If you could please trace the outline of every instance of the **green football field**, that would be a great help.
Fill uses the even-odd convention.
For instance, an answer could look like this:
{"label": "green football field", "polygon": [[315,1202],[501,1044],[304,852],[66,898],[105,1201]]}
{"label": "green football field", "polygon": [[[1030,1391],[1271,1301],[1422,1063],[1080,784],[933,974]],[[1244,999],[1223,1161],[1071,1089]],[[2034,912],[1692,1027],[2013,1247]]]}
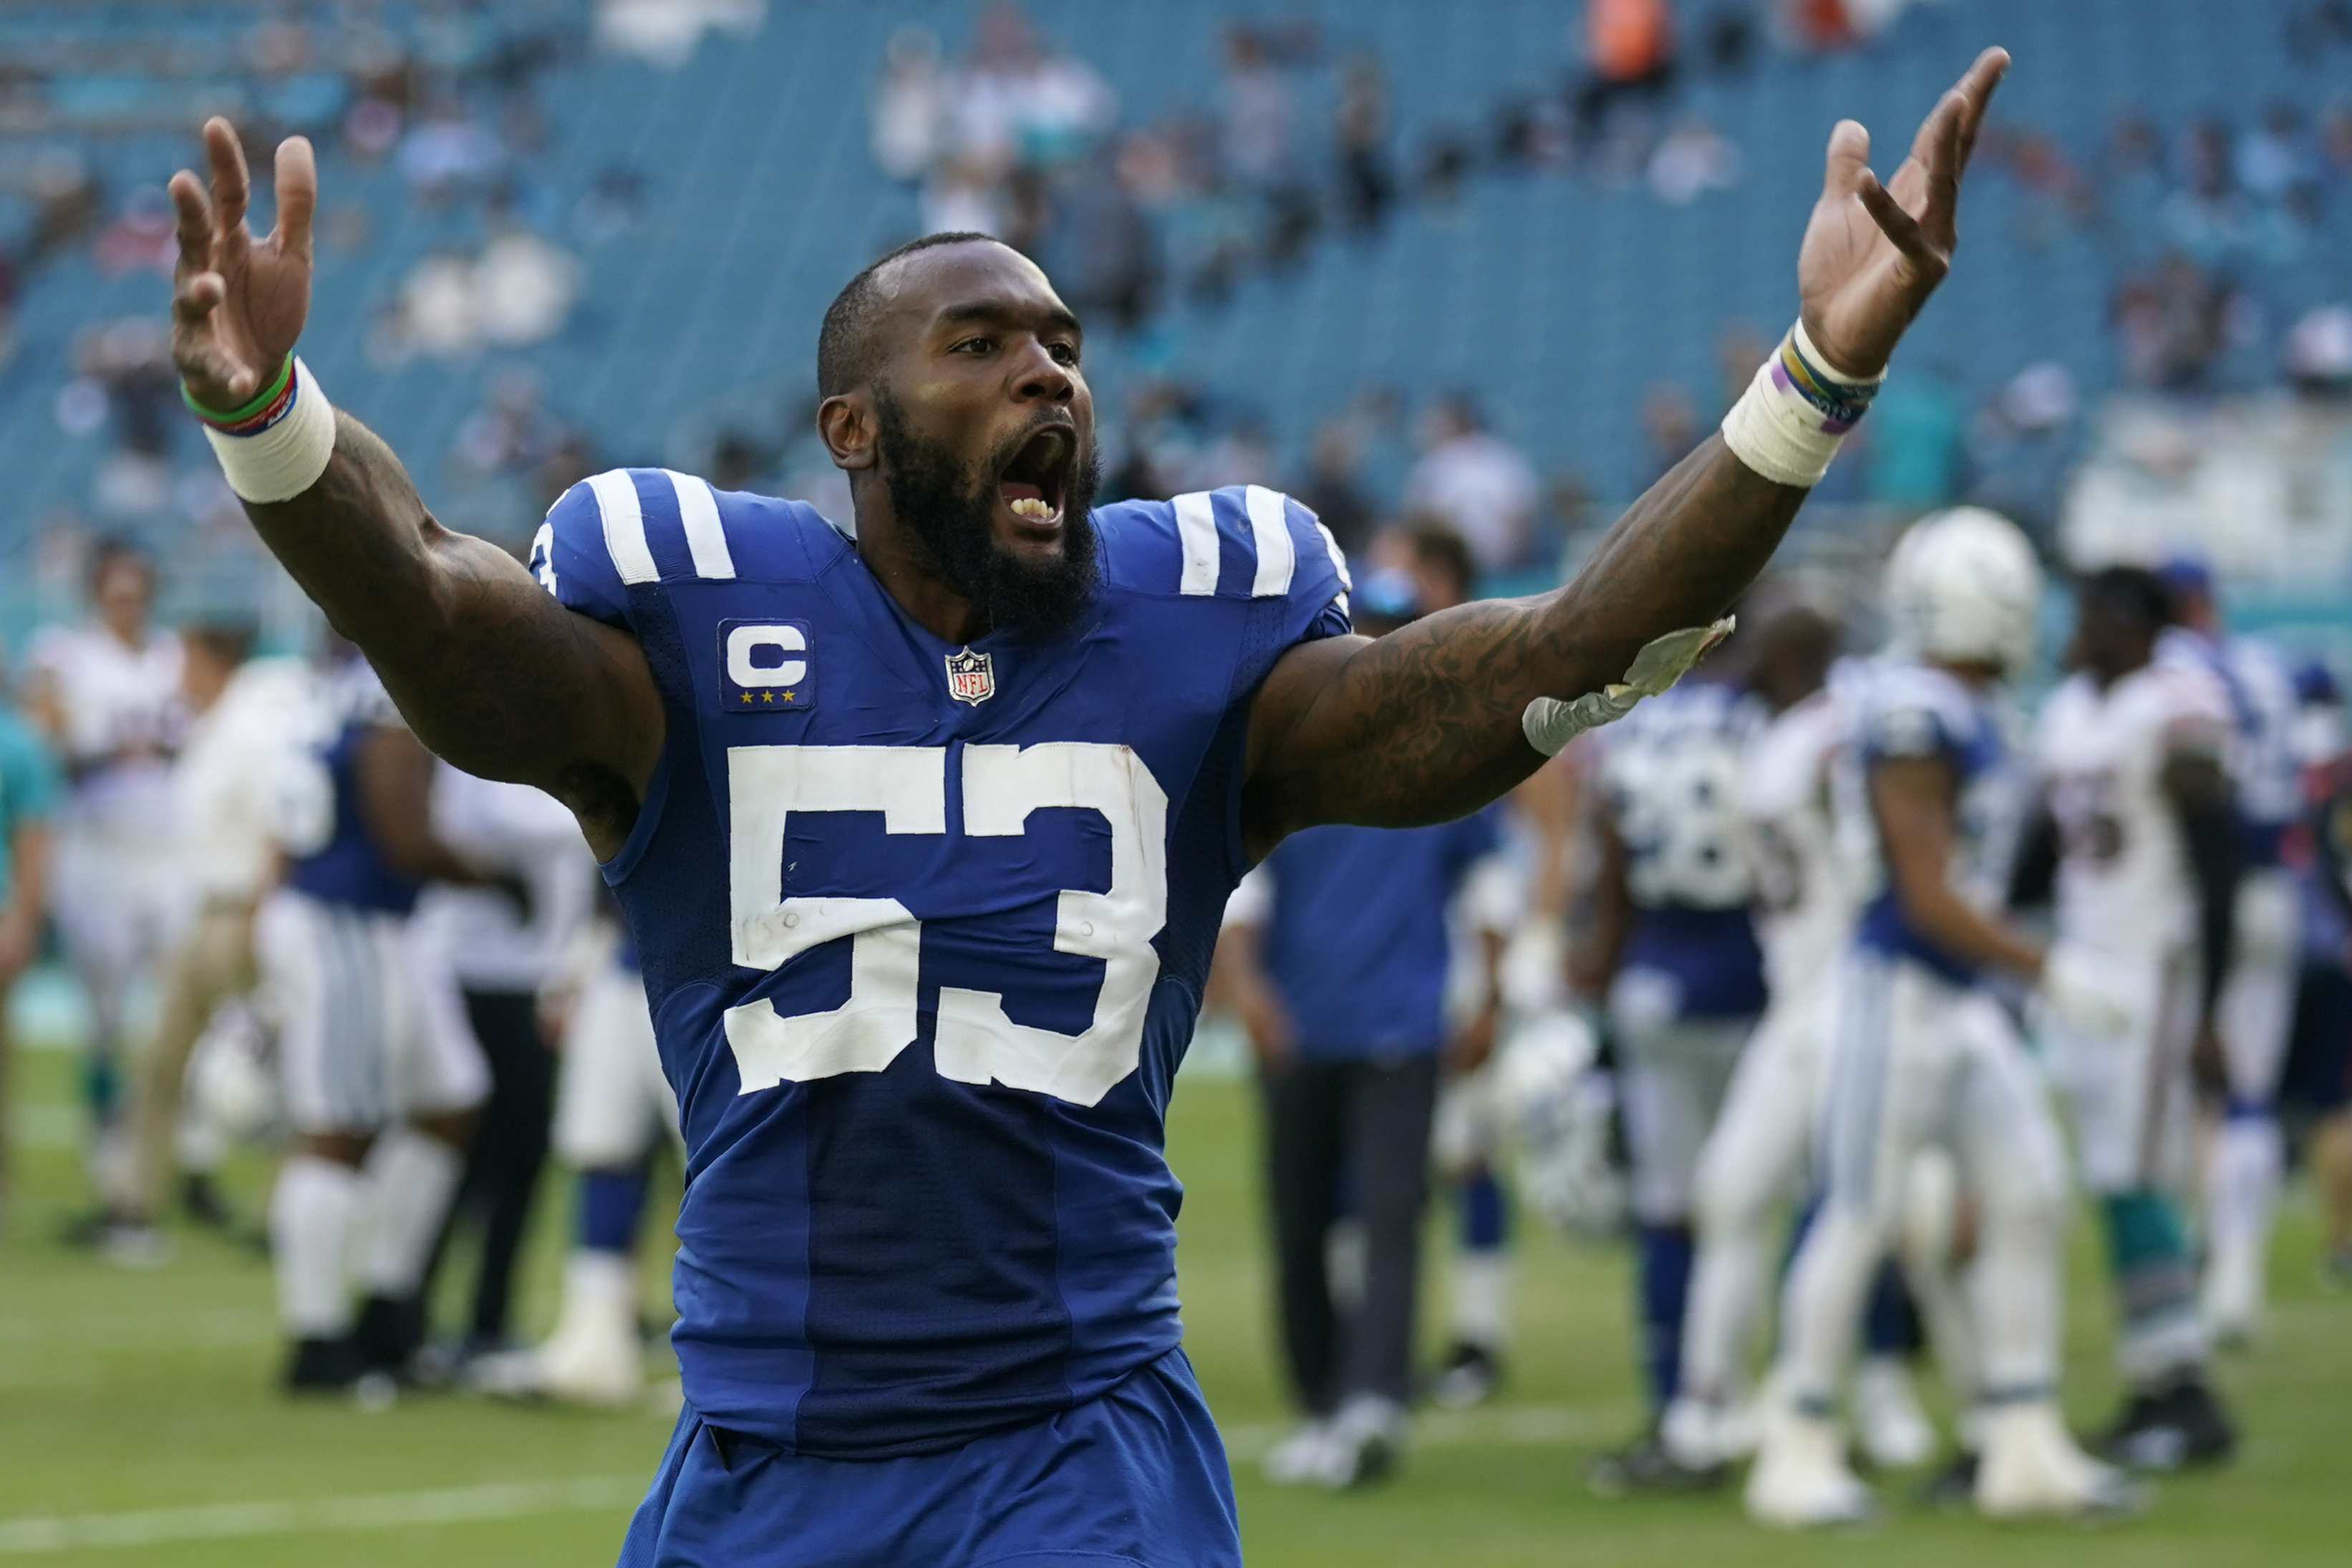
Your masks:
{"label": "green football field", "polygon": [[[1191,1352],[1234,1451],[1244,1536],[1255,1568],[1704,1563],[1906,1563],[2210,1568],[2352,1562],[2352,1297],[2329,1297],[2316,1283],[2312,1215],[2298,1195],[2284,1220],[2272,1334],[2223,1372],[2250,1436],[2234,1469],[2162,1484],[2147,1518],[2125,1525],[2000,1527],[1908,1508],[1900,1480],[1882,1484],[1885,1519],[1864,1530],[1802,1539],[1766,1533],[1743,1522],[1731,1498],[1600,1501],[1581,1486],[1581,1461],[1636,1422],[1623,1257],[1525,1229],[1513,1383],[1496,1405],[1467,1415],[1423,1416],[1406,1468],[1383,1489],[1339,1496],[1269,1490],[1248,1461],[1279,1432],[1285,1413],[1272,1366],[1255,1193],[1252,1098],[1245,1085],[1188,1076],[1174,1102],[1171,1156],[1189,1189],[1180,1258]],[[268,1272],[254,1251],[205,1236],[183,1236],[168,1267],[132,1273],[61,1249],[49,1232],[82,1197],[69,1132],[70,1059],[46,1050],[19,1055],[17,1125],[26,1135],[16,1215],[0,1245],[0,1555],[129,1565],[593,1564],[610,1562],[634,1499],[666,1440],[669,1412],[594,1415],[420,1394],[374,1414],[341,1403],[289,1403],[269,1384],[277,1363]],[[2068,1405],[2080,1423],[2104,1415],[2113,1392],[2090,1236],[2076,1228]],[[541,1329],[551,1314],[566,1194],[551,1181],[543,1199],[522,1321]],[[254,1159],[234,1172],[237,1201],[257,1213],[267,1169]]]}

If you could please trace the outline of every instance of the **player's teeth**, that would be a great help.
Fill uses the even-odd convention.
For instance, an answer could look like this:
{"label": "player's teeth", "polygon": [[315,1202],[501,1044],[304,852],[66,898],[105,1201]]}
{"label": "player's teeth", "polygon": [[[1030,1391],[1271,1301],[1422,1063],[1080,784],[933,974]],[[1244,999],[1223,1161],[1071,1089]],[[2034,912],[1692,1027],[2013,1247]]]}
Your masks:
{"label": "player's teeth", "polygon": [[1046,501],[1040,498],[1030,498],[1024,497],[1010,501],[1010,508],[1015,514],[1024,518],[1041,521],[1049,519],[1052,515],[1052,510]]}

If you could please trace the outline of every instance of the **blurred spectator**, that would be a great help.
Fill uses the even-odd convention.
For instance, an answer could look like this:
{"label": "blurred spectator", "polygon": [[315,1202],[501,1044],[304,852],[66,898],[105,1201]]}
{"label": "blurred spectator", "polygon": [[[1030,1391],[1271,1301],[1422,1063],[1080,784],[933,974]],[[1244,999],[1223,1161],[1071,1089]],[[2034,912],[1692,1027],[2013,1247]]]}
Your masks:
{"label": "blurred spectator", "polygon": [[1574,96],[1577,142],[1589,152],[1598,144],[1611,117],[1621,104],[1660,101],[1672,85],[1675,65],[1674,19],[1669,0],[1588,0],[1583,19],[1584,80]]}
{"label": "blurred spectator", "polygon": [[1524,563],[1530,551],[1538,484],[1534,469],[1517,449],[1487,431],[1476,405],[1464,394],[1441,398],[1423,417],[1423,454],[1406,478],[1403,499],[1409,507],[1431,512],[1463,536],[1481,573],[1505,572]]}
{"label": "blurred spectator", "polygon": [[1277,461],[1265,426],[1252,415],[1234,417],[1202,451],[1190,488],[1214,489],[1234,485],[1256,485],[1274,488],[1281,481]]}
{"label": "blurred spectator", "polygon": [[1685,458],[1700,440],[1697,413],[1688,391],[1677,382],[1661,380],[1651,384],[1643,392],[1640,412],[1645,447],[1638,488],[1645,490]]}
{"label": "blurred spectator", "polygon": [[529,367],[509,364],[488,376],[485,400],[460,426],[449,455],[453,474],[466,482],[532,469],[544,461],[570,437],[568,427],[542,405],[541,376]]}
{"label": "blurred spectator", "polygon": [[582,286],[581,269],[576,258],[543,237],[511,221],[502,223],[477,258],[446,250],[421,258],[404,280],[398,300],[379,316],[367,346],[372,361],[392,368],[418,354],[455,361],[470,357],[486,348],[518,348],[544,341],[561,329]]}
{"label": "blurred spectator", "polygon": [[22,250],[28,268],[78,243],[98,222],[102,211],[102,195],[96,174],[79,152],[56,147],[35,156],[26,184],[37,215]]}
{"label": "blurred spectator", "polygon": [[2174,149],[2172,166],[2175,188],[2159,211],[2159,220],[2171,242],[2195,259],[2210,263],[2240,246],[2246,237],[2245,213],[2233,183],[2229,133],[2217,121],[2207,118],[2194,121],[2184,130]]}
{"label": "blurred spectator", "polygon": [[1869,500],[1883,505],[1921,511],[1948,504],[1957,497],[1962,481],[1967,416],[1961,399],[1937,373],[1922,365],[1889,381],[1882,395],[1873,404],[1869,420],[1871,433],[1864,451]]}
{"label": "blurred spectator", "polygon": [[495,133],[454,100],[434,105],[401,141],[398,162],[401,173],[415,198],[431,205],[485,191],[504,164],[507,152]]}
{"label": "blurred spectator", "polygon": [[1225,61],[1221,89],[1221,137],[1223,165],[1229,176],[1246,188],[1273,191],[1293,178],[1291,135],[1295,110],[1293,89],[1285,73],[1270,57],[1264,38],[1251,26],[1234,24],[1224,33]]}
{"label": "blurred spectator", "polygon": [[2341,398],[2352,394],[2352,306],[2338,303],[2316,307],[2299,319],[2288,332],[2283,349],[2283,364],[2291,382],[2306,397]]}
{"label": "blurred spectator", "polygon": [[476,263],[472,273],[477,326],[481,341],[493,347],[522,347],[543,341],[561,330],[581,285],[580,264],[564,250],[518,223],[501,224]]}
{"label": "blurred spectator", "polygon": [[1009,0],[998,0],[984,11],[975,29],[972,57],[954,83],[950,103],[951,156],[987,178],[1002,178],[1017,164],[1051,167],[1080,155],[1116,120],[1117,100],[1098,75],[1082,62],[1048,51],[1036,37],[1022,9]]}
{"label": "blurred spectator", "polygon": [[2117,285],[2112,310],[2127,378],[2141,386],[2166,390],[2188,390],[2201,385],[2226,348],[2230,293],[2223,285],[2184,256],[2174,254],[2163,258],[2152,271],[2128,275]]}
{"label": "blurred spectator", "polygon": [[939,150],[946,108],[947,82],[941,68],[938,37],[929,27],[909,24],[894,30],[887,46],[884,71],[872,97],[870,148],[877,165],[890,178],[904,183],[917,182],[929,167]]}
{"label": "blurred spectator", "polygon": [[1744,158],[1738,145],[1696,115],[1681,121],[1652,153],[1647,175],[1654,195],[1670,205],[1685,205],[1708,190],[1727,190],[1738,184],[1744,171]]}
{"label": "blurred spectator", "polygon": [[70,435],[92,434],[112,417],[114,443],[93,475],[91,500],[100,515],[131,521],[160,515],[169,505],[171,497],[170,455],[173,436],[184,417],[180,408],[177,376],[170,363],[169,324],[160,317],[129,317],[83,331],[73,348],[76,377],[57,398],[56,414],[60,427]]}
{"label": "blurred spectator", "polygon": [[677,69],[690,58],[704,32],[716,29],[744,37],[757,31],[764,19],[768,0],[596,0],[594,40],[604,52],[633,56],[666,69]]}
{"label": "blurred spectator", "polygon": [[2042,360],[2016,374],[1981,409],[1969,428],[1967,457],[1973,474],[1966,498],[2011,518],[2037,540],[2048,543],[2054,536],[2060,492],[2074,452],[2074,428],[2080,400],[2074,379],[2062,364]]}
{"label": "blurred spectator", "polygon": [[1377,58],[1365,50],[1349,55],[1341,68],[1339,98],[1334,121],[1334,143],[1339,173],[1339,209],[1343,224],[1358,233],[1372,233],[1381,227],[1395,193],[1395,175],[1388,145],[1388,112],[1386,89]]}
{"label": "blurred spectator", "polygon": [[580,243],[593,248],[635,226],[645,216],[646,206],[644,176],[633,168],[613,164],[600,171],[574,206],[572,216],[572,231]]}
{"label": "blurred spectator", "polygon": [[1374,513],[1360,485],[1358,441],[1349,420],[1328,419],[1318,426],[1310,443],[1308,470],[1292,492],[1300,502],[1314,511],[1349,557],[1358,557],[1369,543]]}
{"label": "blurred spectator", "polygon": [[1155,304],[1161,268],[1157,233],[1119,175],[1118,150],[1106,146],[1057,191],[1035,254],[1065,299],[1093,327],[1105,318],[1123,331],[1131,331],[1141,324]]}
{"label": "blurred spectator", "polygon": [[92,247],[92,259],[101,275],[115,276],[143,268],[169,276],[176,261],[175,218],[169,196],[161,185],[146,184],[135,187],[126,198],[122,210],[98,236]]}
{"label": "blurred spectator", "polygon": [[2238,184],[2258,201],[2306,204],[2315,196],[2318,174],[2316,157],[2301,116],[2292,104],[2282,101],[2271,104],[2261,122],[2241,133],[2232,153],[2232,168]]}

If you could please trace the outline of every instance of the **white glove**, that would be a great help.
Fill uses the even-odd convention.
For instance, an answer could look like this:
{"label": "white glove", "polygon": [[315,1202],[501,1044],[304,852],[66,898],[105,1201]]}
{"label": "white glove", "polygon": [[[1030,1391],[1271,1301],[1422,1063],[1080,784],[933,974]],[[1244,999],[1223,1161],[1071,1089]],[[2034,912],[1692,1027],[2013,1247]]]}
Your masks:
{"label": "white glove", "polygon": [[1656,638],[1641,648],[1622,681],[1567,701],[1547,697],[1533,699],[1523,712],[1522,731],[1532,746],[1545,756],[1554,756],[1578,733],[1621,719],[1643,698],[1663,693],[1735,627],[1736,617],[1726,616],[1706,626],[1683,628]]}
{"label": "white glove", "polygon": [[2062,944],[2052,949],[2045,959],[2036,995],[2051,1017],[2075,1033],[2095,1037],[2115,1037],[2126,1033],[2134,1024],[2136,1013],[2128,998],[2118,994],[2094,956],[2078,948]]}

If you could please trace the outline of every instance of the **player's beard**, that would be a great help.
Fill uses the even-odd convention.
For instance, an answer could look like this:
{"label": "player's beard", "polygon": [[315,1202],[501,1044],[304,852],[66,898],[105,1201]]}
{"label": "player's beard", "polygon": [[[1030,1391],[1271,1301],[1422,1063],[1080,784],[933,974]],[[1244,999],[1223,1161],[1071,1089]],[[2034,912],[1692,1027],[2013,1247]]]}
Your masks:
{"label": "player's beard", "polygon": [[1063,499],[1063,548],[1059,558],[1036,563],[1001,547],[994,538],[1000,477],[1019,449],[1037,432],[1034,426],[1008,440],[972,474],[945,445],[920,437],[908,428],[901,409],[885,387],[876,387],[879,453],[896,518],[923,544],[940,573],[959,593],[983,610],[992,628],[1055,632],[1070,626],[1092,598],[1097,584],[1097,542],[1089,510],[1099,481],[1099,458],[1091,445],[1076,456]]}

